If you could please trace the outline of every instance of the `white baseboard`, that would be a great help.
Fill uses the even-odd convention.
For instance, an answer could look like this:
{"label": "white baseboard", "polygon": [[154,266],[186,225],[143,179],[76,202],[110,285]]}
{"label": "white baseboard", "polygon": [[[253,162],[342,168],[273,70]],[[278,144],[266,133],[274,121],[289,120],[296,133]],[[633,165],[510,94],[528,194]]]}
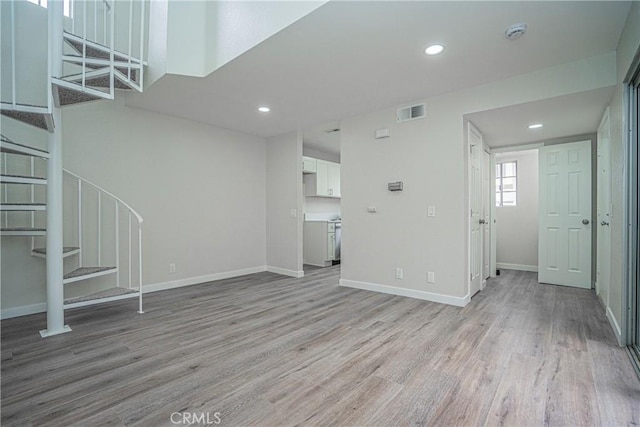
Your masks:
{"label": "white baseboard", "polygon": [[507,263],[496,263],[496,268],[501,269],[515,270],[522,271],[534,272],[538,272],[538,266],[530,265],[513,264]]}
{"label": "white baseboard", "polygon": [[175,281],[163,282],[160,283],[143,285],[143,293],[153,292],[199,284],[219,280],[267,271],[267,266],[259,266],[245,269],[211,274],[176,280]]}
{"label": "white baseboard", "polygon": [[341,286],[353,288],[377,292],[394,295],[402,296],[424,300],[462,307],[466,306],[470,301],[470,296],[458,297],[422,291],[403,288],[398,288],[385,285],[364,282],[342,279],[340,279],[339,285]]}
{"label": "white baseboard", "polygon": [[622,337],[622,333],[620,328],[615,318],[615,317],[609,307],[607,307],[606,312],[606,316],[609,321],[612,328],[616,337],[619,346],[623,346],[624,345]]}
{"label": "white baseboard", "polygon": [[[242,276],[267,271],[294,277],[303,277],[305,272],[282,269],[276,267],[258,266],[245,269],[211,274],[165,282],[143,285],[143,293],[147,293],[200,284],[213,281]],[[11,318],[46,312],[46,303],[35,304],[8,308],[0,310],[0,318],[2,320]]]}
{"label": "white baseboard", "polygon": [[297,278],[301,278],[304,277],[304,271],[298,271],[280,268],[279,267],[267,266],[266,271],[274,273],[293,277]]}
{"label": "white baseboard", "polygon": [[11,318],[24,316],[38,313],[42,313],[46,312],[47,308],[46,303],[39,303],[35,304],[8,308],[0,310],[0,318],[2,320]]}

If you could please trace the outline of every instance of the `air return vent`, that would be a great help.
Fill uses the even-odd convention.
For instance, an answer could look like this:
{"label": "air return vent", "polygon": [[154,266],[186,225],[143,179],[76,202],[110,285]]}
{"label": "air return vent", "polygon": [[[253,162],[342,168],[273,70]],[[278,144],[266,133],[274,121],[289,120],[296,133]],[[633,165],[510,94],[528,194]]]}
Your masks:
{"label": "air return vent", "polygon": [[425,104],[419,104],[417,105],[411,106],[403,108],[397,110],[397,122],[403,122],[417,119],[424,118],[426,114],[426,109]]}

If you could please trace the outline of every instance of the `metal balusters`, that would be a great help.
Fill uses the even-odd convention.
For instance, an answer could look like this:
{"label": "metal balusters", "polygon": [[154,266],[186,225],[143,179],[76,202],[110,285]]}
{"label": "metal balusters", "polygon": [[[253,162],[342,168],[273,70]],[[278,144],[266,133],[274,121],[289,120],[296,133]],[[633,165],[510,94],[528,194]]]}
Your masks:
{"label": "metal balusters", "polygon": [[78,226],[78,236],[79,258],[79,267],[83,266],[83,253],[82,249],[83,245],[82,220],[82,181],[78,179],[78,222],[77,220]]}
{"label": "metal balusters", "polygon": [[128,284],[130,289],[132,288],[132,263],[131,261],[132,255],[131,222],[131,213],[129,213],[128,220],[128,264],[129,280]]}
{"label": "metal balusters", "polygon": [[142,270],[142,224],[140,221],[138,224],[138,260],[139,266],[138,264],[139,286],[139,308],[138,313],[143,315],[142,304],[143,283]]}
{"label": "metal balusters", "polygon": [[101,207],[102,203],[102,193],[98,191],[98,204],[97,211],[98,209],[97,238],[97,251],[98,267],[102,266],[101,248],[102,246],[102,226],[101,215],[102,211]]}
{"label": "metal balusters", "polygon": [[15,22],[15,2],[11,1],[10,5],[11,23],[11,47],[12,87],[12,104],[15,109],[17,103],[16,86],[16,55]]}
{"label": "metal balusters", "polygon": [[119,266],[120,262],[119,251],[119,204],[117,200],[115,203],[115,249],[116,267],[117,271],[116,276],[116,286],[120,288],[120,271]]}

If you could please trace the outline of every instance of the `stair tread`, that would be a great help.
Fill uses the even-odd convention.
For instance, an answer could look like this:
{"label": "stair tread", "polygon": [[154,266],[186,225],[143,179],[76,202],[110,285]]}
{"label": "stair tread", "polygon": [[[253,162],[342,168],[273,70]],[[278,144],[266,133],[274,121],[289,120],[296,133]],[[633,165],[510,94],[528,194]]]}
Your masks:
{"label": "stair tread", "polygon": [[[85,85],[90,87],[101,88],[109,88],[111,83],[110,76],[97,76],[85,78]],[[114,85],[116,89],[131,90],[132,88],[116,76],[114,79]],[[71,75],[62,77],[63,80],[69,81],[75,83],[80,83],[74,80],[78,78],[77,75]]]}
{"label": "stair tread", "polygon": [[0,231],[46,231],[46,228],[23,227],[10,227],[4,228],[4,227],[0,229]]}
{"label": "stair tread", "polygon": [[46,206],[46,204],[44,203],[30,203],[32,202],[26,203],[4,203],[4,202],[0,204],[2,205],[15,206],[19,206],[23,205],[28,206]]}
{"label": "stair tread", "polygon": [[[33,126],[49,131],[53,131],[53,123],[51,119],[51,113],[47,111],[47,107],[45,106],[26,104],[15,104],[19,107],[39,108],[45,110],[41,112],[23,111],[19,109],[14,109],[12,103],[0,102],[0,114]],[[46,120],[48,116],[49,120]]]}
{"label": "stair tread", "polygon": [[[110,59],[109,47],[93,41],[87,40],[86,49],[86,56],[89,58],[106,59]],[[77,40],[72,39],[65,36],[65,40],[77,53],[82,54],[83,50],[83,43]],[[114,59],[123,60],[128,60],[128,55],[114,50]],[[72,33],[66,31],[63,33],[67,36],[80,37]]]}
{"label": "stair tread", "polygon": [[[23,144],[17,143],[11,140],[3,135],[0,135],[0,141],[6,143],[23,148],[39,152],[43,154],[44,155],[48,155],[48,152],[40,149],[28,146]],[[15,152],[17,151],[10,148],[3,146],[2,149],[3,152],[10,152],[14,153],[23,154],[20,152]]]}
{"label": "stair tread", "polygon": [[[103,99],[106,98],[83,92],[81,86],[78,86],[78,89],[73,89],[58,85],[56,85],[58,96],[60,106],[64,106]],[[109,93],[104,92],[106,96],[109,96]]]}
{"label": "stair tread", "polygon": [[93,274],[107,271],[112,270],[116,270],[116,267],[112,266],[108,267],[81,267],[71,272],[64,275],[62,279],[67,279],[76,278]]}
{"label": "stair tread", "polygon": [[[46,253],[46,248],[34,248],[32,251],[32,253],[42,254],[45,255]],[[78,247],[63,247],[63,253],[66,253],[81,249]]]}
{"label": "stair tread", "polygon": [[107,289],[93,293],[77,297],[65,299],[65,304],[70,304],[88,301],[97,300],[117,296],[132,294],[139,292],[134,289],[125,288],[119,287]]}
{"label": "stair tread", "polygon": [[47,178],[32,176],[26,175],[8,174],[1,174],[0,176],[5,177],[23,178],[38,179],[45,179]]}

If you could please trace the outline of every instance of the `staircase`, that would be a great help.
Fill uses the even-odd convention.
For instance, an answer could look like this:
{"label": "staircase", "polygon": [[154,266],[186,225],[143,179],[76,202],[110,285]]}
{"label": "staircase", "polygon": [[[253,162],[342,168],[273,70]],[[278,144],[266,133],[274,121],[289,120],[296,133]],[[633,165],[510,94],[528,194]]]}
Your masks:
{"label": "staircase", "polygon": [[[11,20],[11,52],[3,52],[2,60],[11,59],[11,99],[1,99],[0,110],[2,115],[40,132],[47,132],[48,149],[44,150],[24,141],[15,141],[7,135],[0,134],[2,200],[0,204],[2,238],[31,238],[31,256],[47,260],[47,329],[40,332],[43,337],[71,331],[64,323],[64,310],[129,298],[138,298],[137,311],[142,314],[142,217],[123,200],[99,186],[61,167],[62,125],[60,108],[86,102],[114,99],[117,90],[143,90],[145,13],[145,0],[78,0],[70,2],[71,29],[64,15],[63,0],[49,0],[47,8],[49,57],[47,61],[49,90],[43,96],[47,105],[35,105],[20,101],[19,76],[34,61],[18,61],[16,29],[30,23],[20,20],[20,11],[44,13],[21,0],[11,0],[9,4]],[[128,41],[125,51],[115,49],[117,22],[124,19],[124,28],[128,28]],[[75,235],[64,235],[63,220],[67,225],[74,220]],[[133,30],[136,26],[139,31],[139,46],[137,52],[133,51]],[[92,292],[80,293],[77,284],[85,282]],[[99,289],[88,280],[100,278]],[[46,177],[37,174],[45,169]],[[63,186],[67,193],[63,200]]]}

